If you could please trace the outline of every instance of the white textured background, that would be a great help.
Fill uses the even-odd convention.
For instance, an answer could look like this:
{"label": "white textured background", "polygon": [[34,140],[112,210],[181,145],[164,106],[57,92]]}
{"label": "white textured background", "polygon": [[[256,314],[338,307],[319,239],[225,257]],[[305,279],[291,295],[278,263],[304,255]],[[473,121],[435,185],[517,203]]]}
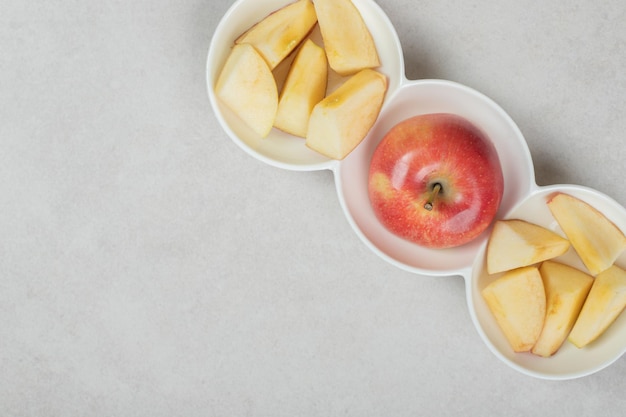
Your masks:
{"label": "white textured background", "polygon": [[[430,416],[477,415],[622,416],[626,407],[626,357],[591,377],[553,383],[527,377],[507,367],[488,351],[470,322],[462,279],[421,277],[401,271],[373,255],[354,234],[340,210],[331,172],[296,173],[269,167],[247,156],[222,133],[207,99],[204,69],[209,43],[218,21],[232,3],[228,0],[46,1],[3,0],[0,15],[0,416]],[[402,38],[408,78],[442,78],[461,82],[490,96],[512,116],[526,137],[534,159],[538,184],[572,183],[594,187],[626,205],[626,4],[623,0],[550,2],[535,0],[433,1],[379,0]]]}

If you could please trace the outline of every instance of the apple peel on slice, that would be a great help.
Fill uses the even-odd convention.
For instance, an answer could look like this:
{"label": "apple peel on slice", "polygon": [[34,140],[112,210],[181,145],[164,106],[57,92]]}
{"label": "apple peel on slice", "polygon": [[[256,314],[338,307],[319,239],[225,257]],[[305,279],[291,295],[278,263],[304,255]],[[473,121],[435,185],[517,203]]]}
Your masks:
{"label": "apple peel on slice", "polygon": [[298,46],[317,23],[317,16],[311,0],[299,0],[283,7],[265,17],[236,39],[235,44],[242,44],[247,43],[254,46],[264,58],[272,70],[290,54]]}
{"label": "apple peel on slice", "polygon": [[626,237],[620,229],[599,211],[584,201],[565,193],[557,193],[549,199],[547,203],[550,210],[573,247],[588,270],[594,276],[610,267],[626,248]]}
{"label": "apple peel on slice", "polygon": [[541,264],[540,271],[543,280],[546,297],[546,315],[542,331],[537,341],[531,350],[532,353],[543,357],[549,357],[556,353],[565,341],[577,318],[594,281],[593,277],[573,267],[554,261],[546,261]]}
{"label": "apple peel on slice", "polygon": [[496,220],[489,239],[487,249],[487,270],[489,274],[501,272],[524,266],[528,266],[545,260],[554,258],[563,254],[570,248],[570,242],[566,239],[552,231],[538,225],[520,219]]}
{"label": "apple peel on slice", "polygon": [[481,293],[488,307],[513,350],[517,352],[527,352],[534,346],[542,330],[546,309],[546,298],[542,279],[537,266],[527,266],[507,272],[484,288]]}
{"label": "apple peel on slice", "polygon": [[352,76],[338,88],[317,104],[312,111],[306,137],[306,146],[332,159],[340,160],[345,158],[365,137],[376,120],[381,108],[387,88],[387,78],[383,74],[371,69],[365,69]]}
{"label": "apple peel on slice", "polygon": [[278,105],[278,93],[275,80],[266,62],[256,50],[250,44],[240,44],[233,47],[218,78],[215,89],[216,96],[228,107],[248,126],[261,137],[267,137],[274,123]]}

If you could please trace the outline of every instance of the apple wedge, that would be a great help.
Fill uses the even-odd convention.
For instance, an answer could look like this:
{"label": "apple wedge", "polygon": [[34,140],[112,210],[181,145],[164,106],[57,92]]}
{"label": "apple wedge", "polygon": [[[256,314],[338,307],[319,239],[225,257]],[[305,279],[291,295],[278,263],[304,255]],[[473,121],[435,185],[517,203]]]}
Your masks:
{"label": "apple wedge", "polygon": [[216,97],[232,110],[239,118],[255,132],[262,137],[267,137],[274,123],[278,105],[278,93],[275,80],[266,62],[256,50],[249,44],[234,45],[218,78],[215,88]]}
{"label": "apple wedge", "polygon": [[569,249],[570,245],[568,240],[553,232],[541,226],[520,219],[512,219],[508,220],[500,220],[495,223],[487,247],[487,272],[491,274],[533,264],[562,255]]}
{"label": "apple wedge", "polygon": [[328,65],[326,56],[323,49],[315,44],[312,40],[307,39],[302,46],[295,57],[288,74],[279,99],[278,108],[274,125],[279,129],[299,137],[306,137],[310,116],[314,106],[324,98],[326,92]]}
{"label": "apple wedge", "polygon": [[363,140],[376,120],[381,108],[387,88],[387,80],[386,76],[374,70],[365,69],[350,77],[346,82],[316,105],[311,114],[306,139],[306,146],[330,158],[340,160],[344,158]]}
{"label": "apple wedge", "polygon": [[311,0],[298,0],[275,11],[257,23],[235,40],[235,44],[247,43],[253,45],[265,59],[272,70],[295,49],[312,29],[318,20]]}
{"label": "apple wedge", "polygon": [[569,335],[568,340],[580,349],[595,340],[604,333],[609,326],[613,323],[626,306],[626,272],[617,266],[613,265],[596,276],[582,309]]}
{"label": "apple wedge", "polygon": [[590,272],[594,276],[611,266],[626,248],[626,237],[620,229],[595,208],[581,200],[565,193],[556,193],[547,203],[553,215],[584,264]]}
{"label": "apple wedge", "polygon": [[330,66],[334,71],[341,75],[351,75],[365,68],[374,68],[379,66],[380,62],[377,50],[371,34],[364,21],[359,11],[350,0],[315,0],[314,4],[324,45]]}
{"label": "apple wedge", "polygon": [[542,330],[546,309],[546,297],[542,279],[537,266],[528,266],[506,272],[482,290],[482,295],[487,305],[512,348],[516,352],[527,352],[534,346]]}
{"label": "apple wedge", "polygon": [[564,264],[552,261],[546,261],[541,264],[540,270],[546,295],[546,315],[542,331],[536,343],[532,348],[530,352],[543,357],[548,357],[556,353],[565,341],[577,318],[594,281],[593,277],[579,270]]}

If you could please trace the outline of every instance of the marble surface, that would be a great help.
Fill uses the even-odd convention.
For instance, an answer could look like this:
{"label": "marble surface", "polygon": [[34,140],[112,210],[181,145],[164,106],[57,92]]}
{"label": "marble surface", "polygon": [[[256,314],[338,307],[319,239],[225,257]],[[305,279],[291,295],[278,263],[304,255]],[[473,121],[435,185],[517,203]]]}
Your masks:
{"label": "marble surface", "polygon": [[[533,379],[507,367],[485,347],[469,318],[462,279],[417,276],[394,268],[370,252],[354,234],[339,207],[331,171],[303,173],[272,168],[246,155],[223,133],[210,108],[205,85],[205,60],[215,26],[230,6],[230,0],[44,1],[4,0],[0,12],[0,416],[284,416],[547,415],[622,415],[626,404],[626,357],[590,377],[560,382]],[[458,2],[379,0],[401,37],[409,79],[438,78],[461,82],[490,96],[514,118],[529,143],[539,184],[571,183],[594,187],[626,205],[626,24],[626,4],[623,0],[550,2],[534,0]]]}

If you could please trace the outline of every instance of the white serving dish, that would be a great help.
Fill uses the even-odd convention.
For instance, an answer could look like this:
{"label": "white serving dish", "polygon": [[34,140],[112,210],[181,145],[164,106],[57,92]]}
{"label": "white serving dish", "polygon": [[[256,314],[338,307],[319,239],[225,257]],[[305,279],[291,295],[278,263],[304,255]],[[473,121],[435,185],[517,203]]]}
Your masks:
{"label": "white serving dish", "polygon": [[[389,87],[379,118],[362,143],[342,161],[331,160],[308,149],[302,140],[275,129],[264,139],[257,137],[217,100],[213,89],[221,68],[236,38],[249,27],[273,11],[287,4],[291,0],[237,0],[220,21],[211,40],[206,67],[208,95],[217,119],[229,137],[249,155],[274,167],[300,171],[331,170],[334,175],[339,200],[348,221],[356,233],[371,250],[387,262],[418,275],[441,276],[462,276],[466,285],[467,302],[472,320],[480,336],[494,355],[511,367],[525,374],[539,378],[558,380],[577,378],[597,372],[614,362],[626,352],[626,313],[622,315],[598,341],[583,349],[578,349],[567,342],[552,358],[543,358],[527,353],[513,353],[480,295],[480,291],[492,278],[484,271],[484,256],[489,229],[469,244],[460,247],[442,250],[424,248],[401,239],[387,231],[375,217],[371,208],[367,191],[369,164],[373,151],[386,132],[399,121],[418,114],[438,112],[456,113],[470,120],[491,138],[498,152],[504,175],[505,193],[496,218],[522,218],[558,231],[545,203],[550,194],[559,191],[567,192],[592,204],[611,219],[622,230],[626,230],[626,210],[609,197],[597,191],[577,185],[559,185],[540,187],[535,183],[533,162],[524,137],[514,122],[497,103],[471,88],[446,80],[408,80],[405,75],[402,46],[392,24],[382,9],[372,0],[353,0],[373,35],[381,60],[380,71],[389,78]],[[580,261],[570,252],[559,259],[566,263],[582,268]],[[342,79],[330,79],[329,89],[333,89]],[[626,254],[616,262],[626,268]]]}

